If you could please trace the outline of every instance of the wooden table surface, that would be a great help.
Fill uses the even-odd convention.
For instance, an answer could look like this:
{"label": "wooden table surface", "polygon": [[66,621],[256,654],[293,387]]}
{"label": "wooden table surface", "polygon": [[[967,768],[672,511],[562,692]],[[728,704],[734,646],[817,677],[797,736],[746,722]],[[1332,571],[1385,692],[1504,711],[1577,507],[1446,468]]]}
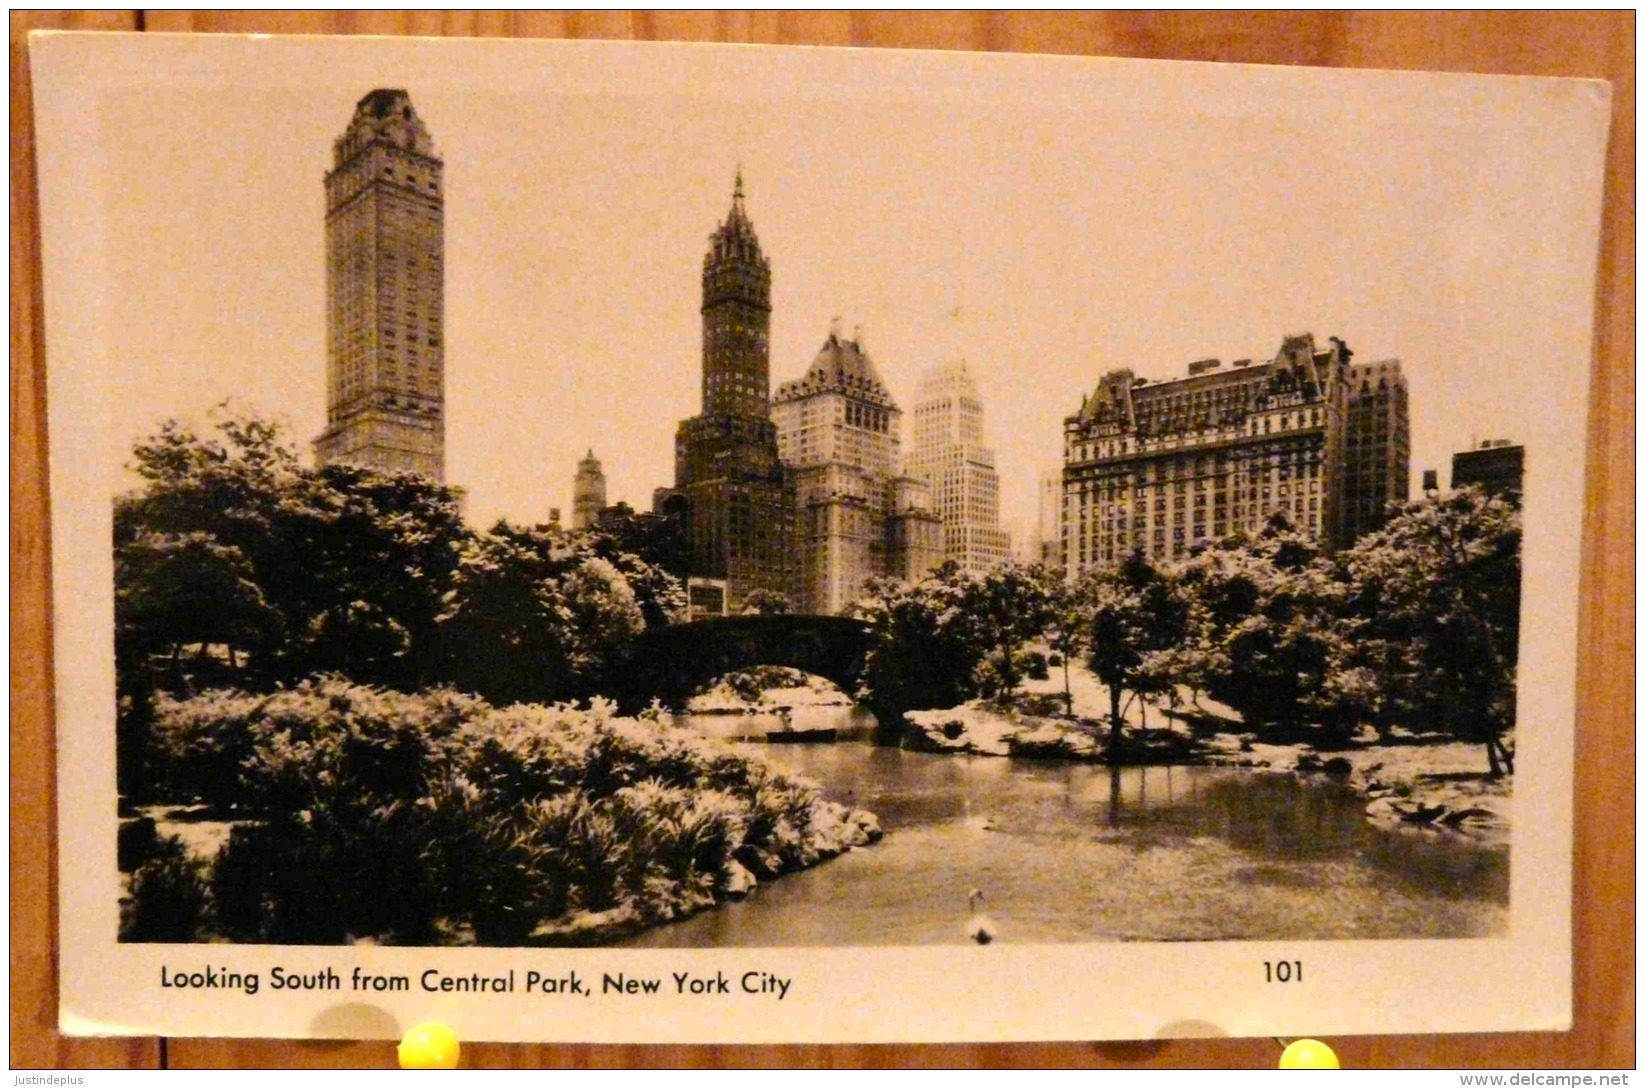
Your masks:
{"label": "wooden table surface", "polygon": [[[1575,1027],[1573,1032],[1334,1038],[1345,1066],[1558,1068],[1635,1065],[1634,433],[1635,263],[1635,13],[1455,12],[854,13],[18,12],[11,13],[11,750],[11,1064],[16,1067],[392,1066],[392,1043],[189,1039],[73,1039],[56,1033],[56,872],[49,596],[50,566],[38,223],[26,33],[37,28],[183,32],[236,32],[679,40],[1032,52],[1299,65],[1594,77],[1613,81],[1615,107],[1607,169],[1589,431],[1576,746],[1575,857]],[[1273,1066],[1279,1049],[1271,1039],[1025,1045],[683,1047],[464,1045],[464,1066]]]}

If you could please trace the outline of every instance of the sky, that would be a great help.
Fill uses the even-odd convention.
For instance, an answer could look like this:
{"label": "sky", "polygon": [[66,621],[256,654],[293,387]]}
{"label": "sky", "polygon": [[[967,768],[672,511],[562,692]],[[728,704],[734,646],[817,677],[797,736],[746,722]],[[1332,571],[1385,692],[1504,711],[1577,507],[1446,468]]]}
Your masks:
{"label": "sky", "polygon": [[725,216],[740,166],[750,215],[772,267],[771,386],[804,373],[835,317],[861,338],[905,411],[923,369],[964,358],[978,381],[1001,478],[1002,523],[1018,537],[1033,532],[1039,475],[1060,465],[1062,423],[1107,370],[1124,366],[1153,379],[1180,376],[1193,359],[1271,358],[1287,333],[1343,338],[1361,361],[1400,358],[1411,388],[1413,492],[1425,467],[1448,479],[1450,453],[1496,437],[1536,443],[1575,441],[1539,423],[1537,396],[1581,396],[1546,373],[1585,374],[1586,362],[1547,358],[1570,314],[1540,303],[1549,279],[1591,273],[1570,250],[1563,181],[1529,160],[1561,140],[1492,96],[1497,82],[1459,77],[1350,76],[1293,70],[856,51],[522,46],[439,51],[431,44],[332,42],[233,48],[101,98],[106,170],[96,173],[105,216],[112,430],[124,449],[173,415],[197,421],[224,397],[284,421],[306,457],[325,416],[324,174],[356,100],[374,87],[405,87],[445,161],[447,480],[467,488],[469,519],[537,521],[569,508],[576,460],[591,447],[604,463],[609,498],[649,509],[652,488],[672,483],[675,426],[700,409],[700,270],[709,235]]}

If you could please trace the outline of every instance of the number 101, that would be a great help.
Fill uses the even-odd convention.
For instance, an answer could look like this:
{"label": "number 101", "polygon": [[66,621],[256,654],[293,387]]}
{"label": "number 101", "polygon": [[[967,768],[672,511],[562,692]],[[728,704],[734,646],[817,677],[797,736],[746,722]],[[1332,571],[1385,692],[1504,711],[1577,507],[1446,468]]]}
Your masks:
{"label": "number 101", "polygon": [[1292,961],[1282,961],[1273,962],[1263,962],[1266,982],[1275,983],[1302,982],[1302,965],[1300,960]]}

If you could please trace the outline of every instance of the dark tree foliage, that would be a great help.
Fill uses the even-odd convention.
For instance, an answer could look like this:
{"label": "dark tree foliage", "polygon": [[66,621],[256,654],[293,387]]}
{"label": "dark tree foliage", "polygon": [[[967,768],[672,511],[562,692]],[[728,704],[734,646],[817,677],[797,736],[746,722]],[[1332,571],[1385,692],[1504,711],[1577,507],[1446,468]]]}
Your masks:
{"label": "dark tree foliage", "polygon": [[919,708],[952,706],[977,696],[1009,696],[1021,682],[1025,669],[1034,667],[1023,645],[1042,636],[1054,619],[1059,579],[1040,565],[1001,567],[983,576],[968,574],[950,560],[915,585],[886,580],[869,583],[869,595],[856,612],[870,623],[872,645],[864,671],[865,697],[882,716]]}
{"label": "dark tree foliage", "polygon": [[1110,698],[1109,759],[1119,758],[1124,748],[1123,701],[1127,692],[1141,696],[1156,692],[1173,682],[1152,666],[1154,656],[1175,647],[1185,637],[1188,620],[1188,602],[1169,575],[1155,568],[1141,553],[1134,553],[1118,566],[1086,575],[1075,589],[1082,610],[1087,662],[1095,676],[1107,687]]}
{"label": "dark tree foliage", "polygon": [[1520,613],[1520,512],[1512,502],[1469,486],[1439,498],[1410,503],[1381,529],[1362,540],[1341,559],[1353,578],[1355,612],[1364,619],[1366,642],[1391,705],[1391,715],[1413,725],[1427,725],[1484,746],[1493,777],[1513,768],[1513,753],[1506,740],[1514,725]]}
{"label": "dark tree foliage", "polygon": [[689,575],[689,555],[682,521],[655,513],[631,513],[608,514],[584,531],[594,551],[607,559],[630,555],[650,567],[682,581]]}
{"label": "dark tree foliage", "polygon": [[899,720],[902,713],[911,709],[951,707],[977,695],[977,671],[991,647],[967,606],[973,596],[973,580],[950,560],[917,584],[909,585],[890,580],[870,582],[867,597],[856,612],[871,625],[871,648],[866,658],[861,696],[886,723]]}
{"label": "dark tree foliage", "polygon": [[[1059,578],[1042,565],[1005,565],[969,581],[960,606],[968,615],[975,634],[988,643],[986,687],[996,690],[987,694],[1009,697],[1021,682],[1028,662],[1022,654],[1022,646],[1030,640],[1042,637],[1055,620]],[[1043,674],[1043,657],[1039,668]]]}
{"label": "dark tree foliage", "polygon": [[221,406],[212,430],[200,434],[174,421],[135,446],[132,468],[144,484],[115,502],[114,527],[119,773],[122,792],[133,801],[156,786],[144,769],[151,748],[155,692],[185,695],[215,686],[265,692],[323,672],[405,691],[455,681],[500,700],[589,698],[641,628],[669,623],[684,612],[684,594],[678,579],[622,548],[622,527],[584,535],[500,527],[493,533],[477,533],[464,526],[457,492],[411,473],[381,473],[344,465],[305,469],[273,423]]}
{"label": "dark tree foliage", "polygon": [[624,561],[633,577],[589,548],[583,540],[548,529],[514,527],[505,522],[470,541],[462,552],[440,620],[448,680],[495,702],[551,702],[592,696],[624,663],[636,637],[644,631],[648,621],[634,585],[651,588],[653,610],[666,616],[678,612],[684,600],[677,581],[631,557]]}
{"label": "dark tree foliage", "polygon": [[1255,539],[1238,536],[1202,550],[1176,570],[1177,581],[1192,605],[1184,640],[1161,664],[1174,671],[1178,678],[1240,712],[1247,725],[1277,741],[1291,740],[1316,727],[1325,732],[1314,740],[1327,744],[1344,744],[1365,714],[1353,646],[1354,621],[1347,606],[1349,591],[1345,574],[1321,554],[1316,542],[1277,517]]}
{"label": "dark tree foliage", "polygon": [[[124,600],[126,664],[136,671],[149,655],[178,645],[219,646],[242,682],[265,686],[333,670],[370,682],[411,688],[435,679],[438,671],[434,630],[461,546],[471,536],[462,523],[455,493],[414,474],[379,474],[344,466],[303,470],[272,423],[232,413],[219,421],[216,435],[201,436],[172,421],[136,447],[134,470],[147,481],[143,490],[117,500],[114,518],[118,600]],[[173,691],[190,686],[190,678],[173,675],[166,683]]]}

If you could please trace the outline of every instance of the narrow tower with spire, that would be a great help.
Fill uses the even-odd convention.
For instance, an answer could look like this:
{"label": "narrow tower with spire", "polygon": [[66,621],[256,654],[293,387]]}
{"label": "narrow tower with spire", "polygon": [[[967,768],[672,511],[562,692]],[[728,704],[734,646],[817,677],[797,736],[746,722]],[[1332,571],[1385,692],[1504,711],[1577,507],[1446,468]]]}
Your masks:
{"label": "narrow tower with spire", "polygon": [[711,237],[709,252],[705,255],[702,273],[702,401],[704,413],[764,418],[769,416],[769,391],[770,267],[746,212],[742,173],[738,168],[731,208],[726,220]]}
{"label": "narrow tower with spire", "polygon": [[579,460],[574,480],[573,511],[572,529],[583,529],[595,524],[606,505],[606,482],[601,463],[590,448],[584,458]]}
{"label": "narrow tower with spire", "polygon": [[770,418],[769,340],[771,270],[746,209],[742,173],[738,170],[729,214],[711,236],[702,267],[702,406],[700,415],[681,422],[676,436],[676,496],[684,498],[692,577],[725,581],[727,604],[734,613],[752,591],[762,590],[794,598],[796,580],[794,483],[779,458],[776,429]]}

